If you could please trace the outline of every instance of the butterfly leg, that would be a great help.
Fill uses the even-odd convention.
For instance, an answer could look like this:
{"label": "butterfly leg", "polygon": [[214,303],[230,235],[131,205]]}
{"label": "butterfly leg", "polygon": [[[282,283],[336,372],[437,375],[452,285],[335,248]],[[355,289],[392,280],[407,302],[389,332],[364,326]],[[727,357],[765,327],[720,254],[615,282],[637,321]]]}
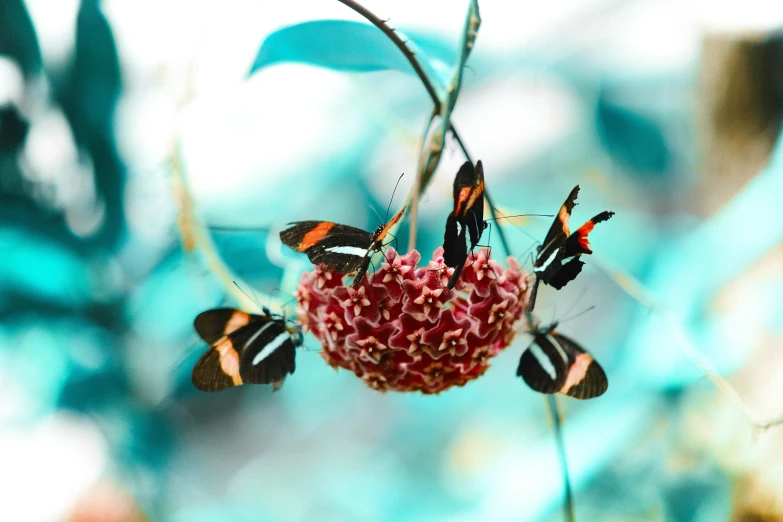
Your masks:
{"label": "butterfly leg", "polygon": [[399,253],[398,246],[398,241],[397,237],[389,232],[389,233],[386,234],[392,237],[392,241],[387,242],[383,245],[384,247],[394,242],[394,246],[395,252]]}
{"label": "butterfly leg", "polygon": [[484,221],[485,227],[489,228],[487,244],[479,244],[475,245],[475,246],[488,248],[487,249],[489,250],[487,257],[488,259],[491,258],[492,249],[491,244],[491,234],[492,226],[491,222],[487,221]]}

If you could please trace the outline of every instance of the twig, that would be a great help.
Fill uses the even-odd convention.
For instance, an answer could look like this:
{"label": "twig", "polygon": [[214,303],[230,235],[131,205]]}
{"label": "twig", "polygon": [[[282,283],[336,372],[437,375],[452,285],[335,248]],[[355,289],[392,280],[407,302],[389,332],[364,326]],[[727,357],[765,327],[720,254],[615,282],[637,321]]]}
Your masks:
{"label": "twig", "polygon": [[435,106],[433,114],[440,113],[441,102],[432,84],[413,53],[396,33],[393,29],[388,26],[385,22],[363,6],[352,0],[337,0],[359,14],[381,30],[400,50],[408,60],[430,96]]}
{"label": "twig", "polygon": [[234,283],[237,279],[231,272],[220,257],[205,228],[196,217],[193,201],[188,189],[178,146],[175,144],[172,148],[170,159],[172,179],[172,188],[178,209],[178,226],[186,251],[192,252],[199,247],[211,270],[221,281],[227,293],[231,294],[243,310],[260,313],[260,306],[275,308],[279,307],[275,301],[267,296],[264,296],[260,305],[237,287]]}
{"label": "twig", "polygon": [[549,410],[553,423],[558,451],[564,482],[564,503],[563,507],[564,519],[568,522],[575,522],[572,491],[568,469],[567,459],[565,451],[565,446],[563,442],[561,419],[559,408],[556,399],[555,395],[547,395]]}

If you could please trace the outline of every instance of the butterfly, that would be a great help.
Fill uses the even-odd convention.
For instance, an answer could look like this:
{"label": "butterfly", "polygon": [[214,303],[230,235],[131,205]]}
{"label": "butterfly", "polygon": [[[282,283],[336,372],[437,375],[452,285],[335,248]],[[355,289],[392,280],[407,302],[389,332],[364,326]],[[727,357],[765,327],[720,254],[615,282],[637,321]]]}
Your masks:
{"label": "butterfly", "polygon": [[381,225],[372,233],[353,227],[326,221],[304,221],[289,223],[290,227],[280,232],[282,242],[297,251],[306,253],[310,261],[315,265],[324,264],[327,268],[343,274],[359,270],[350,286],[355,287],[360,284],[366,273],[373,253],[381,251],[389,231],[402,217],[405,210],[404,206],[387,224]]}
{"label": "butterfly", "polygon": [[291,326],[283,316],[271,313],[266,307],[261,315],[249,314],[241,310],[232,308],[218,308],[199,313],[194,322],[194,327],[200,337],[210,345],[208,349],[197,362],[192,373],[192,383],[201,391],[217,391],[247,383],[258,384],[273,384],[276,391],[281,385],[285,377],[295,372],[295,349],[303,344],[302,329],[297,325]]}
{"label": "butterfly", "polygon": [[569,222],[572,209],[576,204],[576,200],[579,190],[578,184],[571,192],[559,211],[553,223],[548,232],[543,244],[538,247],[536,259],[534,263],[534,271],[537,276],[536,287],[539,281],[559,289],[577,277],[585,263],[579,259],[582,254],[592,254],[589,246],[588,235],[594,228],[596,224],[608,220],[613,216],[615,212],[607,211],[601,212],[583,225],[572,234],[570,233]]}
{"label": "butterfly", "polygon": [[523,353],[518,366],[517,373],[533,390],[547,394],[561,393],[577,399],[590,399],[602,395],[608,388],[607,376],[599,364],[575,341],[561,334],[555,332],[557,322],[543,328],[537,327],[531,331],[535,339]]}
{"label": "butterfly", "polygon": [[468,256],[477,245],[484,229],[489,225],[483,218],[484,210],[484,179],[482,162],[479,160],[474,167],[472,163],[468,161],[461,166],[455,178],[453,188],[454,209],[447,219],[443,245],[444,253],[444,265],[455,268],[447,286],[450,289],[454,287],[460,275]]}

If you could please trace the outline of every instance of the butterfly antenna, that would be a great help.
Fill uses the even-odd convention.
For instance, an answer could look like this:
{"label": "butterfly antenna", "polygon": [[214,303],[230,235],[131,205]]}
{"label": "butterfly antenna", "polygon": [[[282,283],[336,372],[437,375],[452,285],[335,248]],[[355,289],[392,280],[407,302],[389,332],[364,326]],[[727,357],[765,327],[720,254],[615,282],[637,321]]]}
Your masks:
{"label": "butterfly antenna", "polygon": [[[496,221],[502,219],[509,219],[517,217],[554,217],[554,215],[544,214],[528,214],[506,215],[502,215],[502,213],[499,217],[489,218],[484,221]],[[499,214],[499,213],[496,209],[496,213]]]}
{"label": "butterfly antenna", "polygon": [[528,260],[533,264],[535,263],[535,259],[533,255],[532,254],[532,249],[535,245],[535,243],[534,243],[524,251],[523,252],[518,258],[519,259],[525,258],[529,258],[524,260],[523,264],[527,262]]}
{"label": "butterfly antenna", "polygon": [[563,315],[567,316],[572,312],[581,301],[588,289],[588,286],[584,286],[577,297],[574,301],[568,308]]}
{"label": "butterfly antenna", "polygon": [[492,228],[491,223],[487,223],[488,227],[489,227],[487,243],[489,251],[488,256],[488,258],[491,258],[492,249],[491,242],[491,234]]}
{"label": "butterfly antenna", "polygon": [[[552,215],[538,214],[523,214],[508,216],[502,214],[498,217],[496,217],[485,220],[486,221],[496,221],[500,219],[507,219],[515,217],[526,216],[537,216],[552,217]],[[532,240],[537,243],[539,243],[539,241],[529,233],[521,227],[512,223],[512,226],[523,233]],[[499,214],[496,210],[495,214]]]}
{"label": "butterfly antenna", "polygon": [[[250,295],[246,292],[240,287],[237,282],[232,280],[232,282],[237,288],[243,294],[254,302],[260,307],[261,307],[261,305],[253,291],[253,296]],[[246,280],[243,277],[243,281],[247,284],[248,284]],[[252,291],[252,286],[251,289]]]}
{"label": "butterfly antenna", "polygon": [[576,318],[588,312],[589,312],[595,308],[595,306],[593,305],[571,316],[561,320],[559,323],[562,323]]}
{"label": "butterfly antenna", "polygon": [[404,175],[404,173],[402,173],[398,179],[392,194],[392,196],[389,202],[387,209],[386,218],[383,220],[385,224],[386,223],[388,222],[388,216],[392,202],[400,181],[401,179]]}

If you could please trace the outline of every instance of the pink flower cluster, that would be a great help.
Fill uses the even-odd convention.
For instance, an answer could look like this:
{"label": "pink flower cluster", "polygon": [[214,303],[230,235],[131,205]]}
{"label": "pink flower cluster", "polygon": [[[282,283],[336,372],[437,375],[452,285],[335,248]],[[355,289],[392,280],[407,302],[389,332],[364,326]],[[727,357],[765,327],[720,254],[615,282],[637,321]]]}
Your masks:
{"label": "pink flower cluster", "polygon": [[297,292],[299,318],[305,329],[311,331],[323,346],[321,355],[332,367],[349,369],[375,390],[415,391],[438,393],[455,385],[461,386],[483,374],[489,368],[489,360],[511,343],[527,302],[526,276],[512,257],[508,259],[508,270],[488,257],[488,249],[482,249],[468,260],[455,289],[447,290],[446,285],[453,270],[443,265],[442,248],[436,250],[428,266],[416,268],[421,255],[415,250],[402,257],[389,247],[380,269],[373,274],[368,274],[357,289],[344,286],[340,274],[320,267],[302,276]]}

